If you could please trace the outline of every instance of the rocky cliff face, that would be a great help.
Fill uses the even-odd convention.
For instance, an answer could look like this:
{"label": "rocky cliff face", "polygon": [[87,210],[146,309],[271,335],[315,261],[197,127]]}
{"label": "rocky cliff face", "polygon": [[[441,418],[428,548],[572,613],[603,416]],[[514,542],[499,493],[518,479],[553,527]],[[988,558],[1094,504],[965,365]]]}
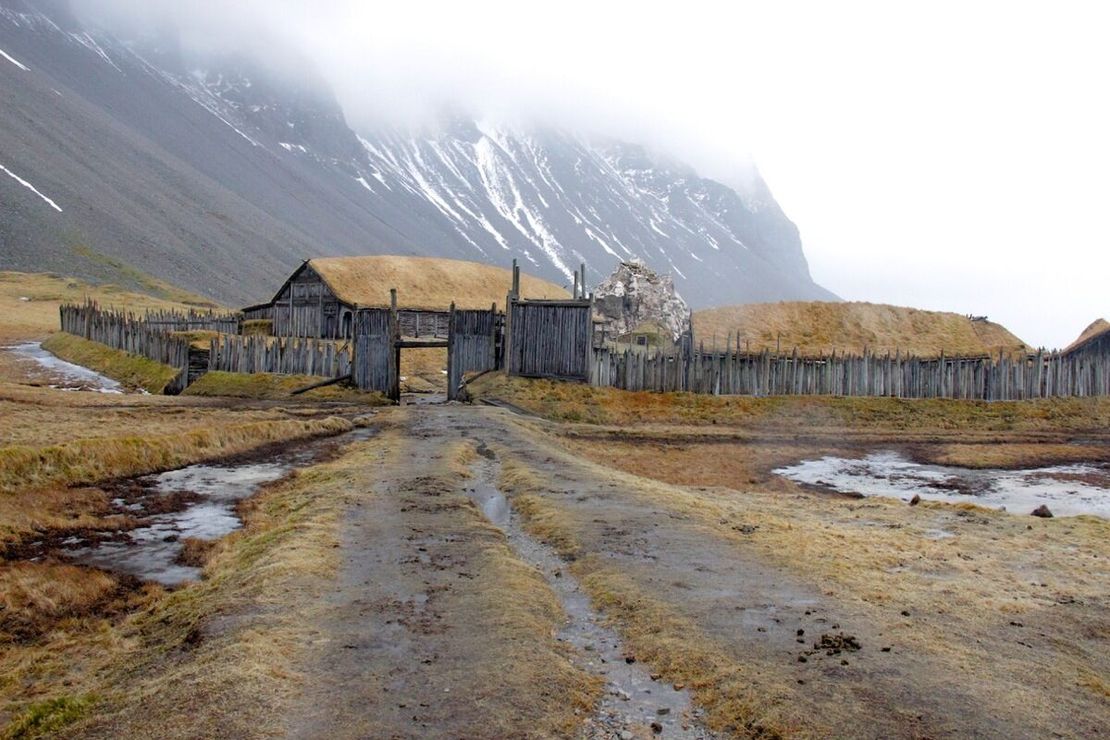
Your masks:
{"label": "rocky cliff face", "polygon": [[594,291],[595,318],[601,319],[606,340],[613,340],[644,329],[645,325],[653,326],[666,333],[672,342],[677,342],[691,331],[691,310],[676,290],[671,275],[659,275],[642,262],[634,260],[620,263],[614,272],[602,281]]}
{"label": "rocky cliff face", "polygon": [[153,38],[121,39],[68,12],[65,0],[0,0],[0,217],[0,269],[51,270],[96,279],[126,279],[121,263],[232,304],[263,300],[301,260],[319,255],[407,254],[475,260],[505,266],[517,257],[529,272],[569,285],[572,269],[584,261],[590,283],[602,279],[615,261],[640,260],[672,275],[679,288],[699,306],[790,299],[836,299],[811,280],[798,233],[756,173],[736,188],[702,177],[686,164],[636,145],[537,125],[514,125],[456,115],[418,131],[382,126],[355,130],[326,82],[313,72],[310,61],[287,58],[279,71],[242,56],[203,56],[180,47],[170,30]]}

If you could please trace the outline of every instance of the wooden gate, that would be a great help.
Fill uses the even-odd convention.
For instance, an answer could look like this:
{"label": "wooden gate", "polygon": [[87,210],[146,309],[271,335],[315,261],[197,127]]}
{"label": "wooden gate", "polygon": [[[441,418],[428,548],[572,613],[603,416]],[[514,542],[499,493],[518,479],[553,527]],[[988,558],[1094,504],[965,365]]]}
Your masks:
{"label": "wooden gate", "polygon": [[499,318],[495,305],[488,310],[451,310],[448,333],[448,359],[447,363],[448,381],[448,400],[453,400],[458,397],[463,378],[466,373],[497,369],[497,342]]}
{"label": "wooden gate", "polygon": [[546,377],[586,381],[589,377],[592,339],[592,302],[588,300],[515,300],[510,300],[507,330],[506,363],[508,374],[530,377]]}
{"label": "wooden gate", "polygon": [[388,309],[360,309],[355,312],[353,332],[354,354],[352,368],[352,382],[361,390],[384,392],[392,400],[399,400],[400,393],[397,357],[398,329],[395,312]]}

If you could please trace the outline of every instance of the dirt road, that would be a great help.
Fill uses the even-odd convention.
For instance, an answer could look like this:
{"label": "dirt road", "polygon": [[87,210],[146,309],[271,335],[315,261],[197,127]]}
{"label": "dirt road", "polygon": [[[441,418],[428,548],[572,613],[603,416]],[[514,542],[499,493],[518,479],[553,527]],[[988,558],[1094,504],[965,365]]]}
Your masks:
{"label": "dirt road", "polygon": [[[611,696],[610,665],[583,654],[592,649],[565,639],[565,596],[551,587],[559,565],[535,567],[511,533],[492,525],[470,499],[484,471],[506,492],[523,528],[556,548],[566,569],[615,626],[627,664],[644,665],[656,692],[689,691],[706,714],[690,713],[653,729],[668,734],[716,732],[889,737],[1092,735],[1107,727],[1105,692],[1048,686],[1037,670],[1068,651],[1107,676],[1100,622],[1079,618],[1091,635],[1063,648],[1046,617],[1018,637],[993,631],[945,633],[944,616],[881,612],[801,572],[774,564],[758,553],[759,528],[744,524],[742,499],[723,500],[719,492],[667,486],[576,459],[553,444],[540,422],[477,406],[403,407],[382,414],[386,426],[375,460],[377,486],[351,499],[341,537],[341,575],[320,608],[314,637],[300,662],[303,690],[286,724],[293,736],[388,737],[487,737],[604,734],[652,735],[651,721],[619,723],[593,714],[596,699]],[[495,474],[475,463],[477,450],[498,461]]]}

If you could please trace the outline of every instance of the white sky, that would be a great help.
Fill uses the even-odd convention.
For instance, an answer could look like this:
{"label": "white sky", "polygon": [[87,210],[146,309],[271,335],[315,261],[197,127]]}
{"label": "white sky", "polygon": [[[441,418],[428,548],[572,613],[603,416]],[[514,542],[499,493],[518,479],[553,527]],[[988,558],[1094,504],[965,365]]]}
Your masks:
{"label": "white sky", "polygon": [[[312,58],[334,85],[352,123],[378,117],[419,117],[455,101],[475,110],[544,117],[676,150],[708,175],[728,180],[749,157],[755,160],[785,211],[799,225],[814,279],[845,298],[989,315],[1033,345],[1065,346],[1096,316],[1110,316],[1110,223],[1110,5],[1096,2],[687,2],[665,4],[571,0],[544,4],[505,1],[364,3],[349,1],[245,0],[237,4],[209,2],[209,13],[191,19],[209,37],[217,20],[233,39],[256,38],[259,22]],[[200,5],[166,3],[177,16]]]}

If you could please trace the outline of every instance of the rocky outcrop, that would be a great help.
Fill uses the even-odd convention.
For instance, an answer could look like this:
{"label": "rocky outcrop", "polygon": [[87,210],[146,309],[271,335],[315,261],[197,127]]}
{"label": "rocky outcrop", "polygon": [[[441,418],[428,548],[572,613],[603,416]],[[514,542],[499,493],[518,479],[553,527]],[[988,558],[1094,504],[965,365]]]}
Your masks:
{"label": "rocky outcrop", "polygon": [[691,310],[676,290],[671,275],[659,275],[640,261],[621,262],[613,273],[599,284],[594,292],[595,306],[595,319],[599,320],[606,339],[613,340],[644,330],[645,325],[657,327],[658,331],[665,333],[672,342],[677,342],[691,331]]}

